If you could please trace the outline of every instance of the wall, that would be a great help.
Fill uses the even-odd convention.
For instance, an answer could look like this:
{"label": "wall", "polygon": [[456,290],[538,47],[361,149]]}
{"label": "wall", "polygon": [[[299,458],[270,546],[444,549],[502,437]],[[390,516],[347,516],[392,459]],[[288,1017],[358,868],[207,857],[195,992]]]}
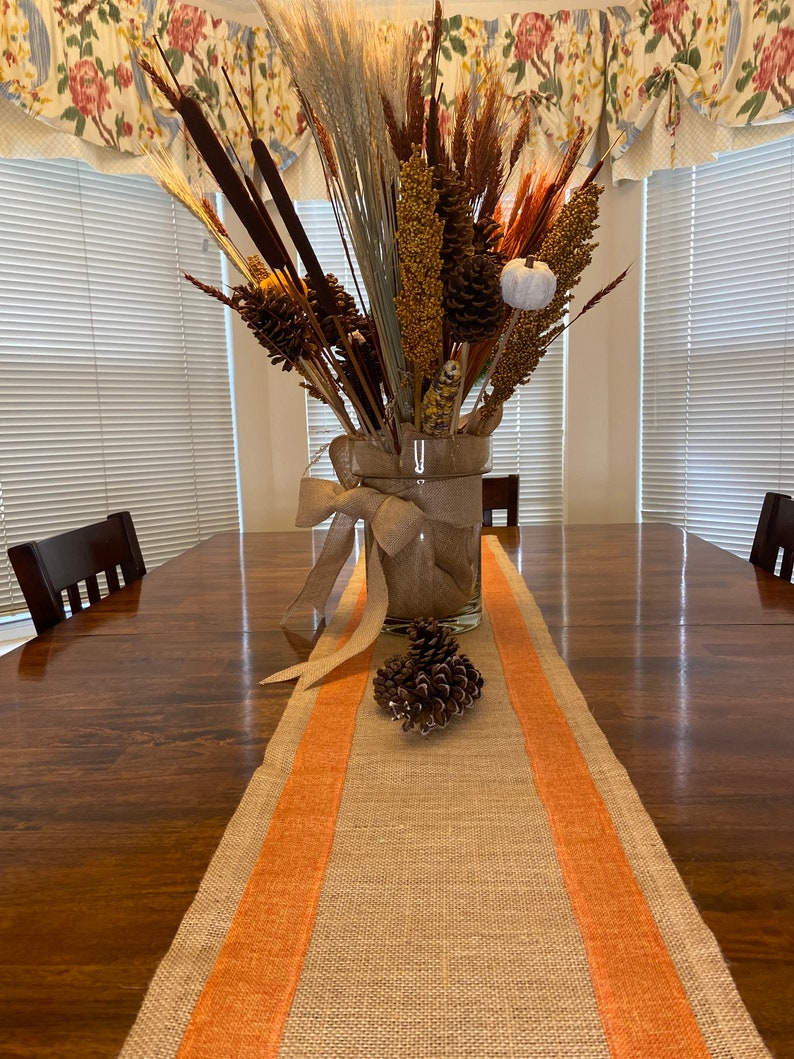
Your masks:
{"label": "wall", "polygon": [[[262,348],[237,314],[228,313],[232,364],[232,394],[236,425],[243,529],[247,531],[280,530],[293,528],[300,480],[308,465],[308,445],[306,433],[305,396],[295,373],[282,371],[271,364]],[[248,236],[231,210],[226,209],[223,220],[234,241],[241,249],[253,252]]]}
{"label": "wall", "polygon": [[575,299],[579,305],[631,264],[631,272],[621,285],[570,329],[569,338],[566,421],[565,520],[569,522],[613,522],[636,521],[638,511],[640,343],[642,184],[629,182],[617,187],[607,181],[601,201],[599,247],[590,270],[586,273]]}

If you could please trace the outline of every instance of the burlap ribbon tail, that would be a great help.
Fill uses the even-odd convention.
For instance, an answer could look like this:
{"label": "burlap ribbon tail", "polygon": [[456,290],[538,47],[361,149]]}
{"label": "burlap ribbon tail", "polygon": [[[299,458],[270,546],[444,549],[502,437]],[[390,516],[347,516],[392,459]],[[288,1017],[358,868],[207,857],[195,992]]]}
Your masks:
{"label": "burlap ribbon tail", "polygon": [[297,610],[310,605],[323,614],[330,593],[354,546],[356,522],[360,519],[371,529],[376,545],[369,550],[367,562],[367,599],[361,622],[343,647],[330,655],[291,666],[264,679],[263,684],[300,677],[299,686],[310,687],[348,659],[365,650],[378,637],[388,610],[388,588],[382,565],[382,554],[395,555],[418,535],[426,517],[414,503],[359,484],[352,470],[352,461],[348,439],[342,435],[331,442],[329,452],[339,482],[305,476],[301,481],[296,527],[311,528],[333,515],[332,523],[320,554],[301,591],[285,612],[279,624],[286,625]]}

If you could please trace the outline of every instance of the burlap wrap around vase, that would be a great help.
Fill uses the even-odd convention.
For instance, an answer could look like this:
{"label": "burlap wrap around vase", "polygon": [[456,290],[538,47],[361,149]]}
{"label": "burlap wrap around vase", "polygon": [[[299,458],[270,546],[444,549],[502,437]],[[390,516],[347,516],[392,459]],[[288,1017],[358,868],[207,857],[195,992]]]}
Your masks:
{"label": "burlap wrap around vase", "polygon": [[[388,592],[388,607],[383,630],[402,633],[413,620],[435,618],[458,633],[476,627],[481,620],[480,571],[480,541],[482,517],[482,476],[490,467],[490,438],[467,436],[432,438],[406,430],[400,454],[390,454],[361,439],[351,441],[352,469],[362,486],[414,504],[425,516],[420,532],[395,554],[382,553],[381,562]],[[379,546],[368,524],[365,538],[368,551]]]}
{"label": "burlap wrap around vase", "polygon": [[300,677],[303,686],[311,686],[349,658],[366,649],[383,629],[400,632],[417,619],[437,618],[458,633],[476,627],[480,621],[480,536],[482,517],[482,476],[490,467],[490,437],[462,435],[432,439],[404,425],[401,454],[394,454],[366,440],[341,436],[333,440],[328,448],[338,481],[307,477],[302,478],[296,526],[311,527],[334,515],[321,553],[299,594],[282,617],[282,627],[300,607],[311,606],[323,614],[333,586],[355,544],[355,526],[360,520],[364,523],[367,546],[367,601],[359,624],[344,645],[333,654],[289,667],[263,680],[267,683]]}

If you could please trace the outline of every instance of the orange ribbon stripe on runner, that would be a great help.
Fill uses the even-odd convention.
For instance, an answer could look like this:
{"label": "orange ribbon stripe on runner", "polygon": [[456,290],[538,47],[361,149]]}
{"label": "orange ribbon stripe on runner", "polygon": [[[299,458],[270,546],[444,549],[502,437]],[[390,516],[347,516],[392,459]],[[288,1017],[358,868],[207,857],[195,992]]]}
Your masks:
{"label": "orange ribbon stripe on runner", "polygon": [[545,807],[562,876],[583,938],[602,1024],[614,1059],[705,1059],[710,1055],[679,977],[574,736],[546,678],[508,580],[485,540],[483,544],[483,594],[503,668],[508,694],[521,725],[538,792]]}
{"label": "orange ribbon stripe on runner", "polygon": [[[371,649],[345,662],[321,687],[259,855],[219,955],[193,1013],[178,1053],[179,1059],[217,1059],[229,1055],[266,1059],[276,1056],[311,937],[333,840],[358,709],[367,687]],[[366,592],[363,587],[341,643],[360,622]]]}

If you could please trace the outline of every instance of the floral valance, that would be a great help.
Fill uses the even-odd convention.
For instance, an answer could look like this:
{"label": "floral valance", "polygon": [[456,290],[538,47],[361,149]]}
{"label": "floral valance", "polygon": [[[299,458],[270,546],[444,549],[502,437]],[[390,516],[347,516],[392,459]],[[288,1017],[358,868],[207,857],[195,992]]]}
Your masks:
{"label": "floral valance", "polygon": [[[218,18],[200,8],[171,0],[33,0],[0,0],[0,93],[30,115],[99,146],[138,155],[153,143],[168,147],[189,173],[192,168],[176,115],[139,69],[135,58],[142,56],[163,67],[154,43],[157,37],[179,82],[192,85],[210,107],[215,123],[242,161],[250,163],[246,126],[223,74],[224,68],[247,114],[286,168],[305,143],[305,125],[268,31]],[[472,77],[485,62],[500,64],[517,109],[530,102],[538,112],[538,128],[554,146],[563,147],[583,124],[590,132],[598,126],[603,104],[603,14],[586,10],[545,15],[530,13],[489,21],[453,15],[445,20],[441,80],[445,86],[444,105],[451,105],[462,78]]]}
{"label": "floral valance", "polygon": [[[595,131],[604,112],[611,141],[623,134],[613,151],[613,176],[638,178],[655,169],[707,160],[717,150],[746,144],[749,135],[770,138],[794,131],[794,23],[791,0],[639,0],[629,7],[516,13],[488,21],[454,14],[445,18],[441,76],[443,106],[450,106],[462,79],[475,76],[484,63],[498,63],[517,110],[531,104],[537,117],[536,137],[544,144],[564,147],[580,127]],[[248,133],[234,95],[285,168],[298,156],[307,139],[301,112],[267,30],[216,17],[200,7],[167,0],[0,0],[0,95],[50,127],[73,134],[98,149],[135,157],[152,144],[168,147],[189,174],[195,167],[175,114],[138,68],[136,57],[147,57],[163,68],[154,42],[157,37],[179,82],[193,85],[210,107],[215,124],[244,163],[250,165]],[[0,148],[8,153],[8,129]]]}
{"label": "floral valance", "polygon": [[[709,160],[714,152],[792,133],[794,117],[794,22],[790,0],[641,0],[629,8],[613,7],[606,11],[608,30],[605,114],[612,140],[622,131],[626,135],[613,152],[613,177],[642,177],[653,170],[686,166]],[[762,129],[751,138],[746,135],[750,126]]]}
{"label": "floral valance", "polygon": [[[278,55],[273,52],[266,30],[219,18],[195,6],[166,0],[17,0],[0,0],[0,93],[34,117],[97,145],[136,155],[154,144],[171,149],[190,173],[190,155],[180,134],[181,123],[162,95],[151,86],[136,62],[140,56],[163,68],[154,40],[158,40],[176,77],[183,84],[193,85],[212,112],[214,123],[243,161],[252,165],[245,122],[233,95],[238,96],[249,120],[288,164],[300,147],[304,129],[296,99],[291,92]],[[234,90],[229,89],[223,70]]]}
{"label": "floral valance", "polygon": [[[512,97],[516,111],[530,105],[536,114],[539,131],[558,149],[568,144],[583,126],[589,135],[597,129],[603,108],[604,76],[604,17],[601,11],[583,9],[545,14],[534,12],[515,14],[492,20],[484,20],[458,15],[445,19],[441,51],[442,61],[438,79],[442,86],[442,122],[449,123],[455,92],[461,80],[478,71],[486,62],[498,65],[508,95]],[[429,48],[430,30],[425,26],[424,33]]]}

